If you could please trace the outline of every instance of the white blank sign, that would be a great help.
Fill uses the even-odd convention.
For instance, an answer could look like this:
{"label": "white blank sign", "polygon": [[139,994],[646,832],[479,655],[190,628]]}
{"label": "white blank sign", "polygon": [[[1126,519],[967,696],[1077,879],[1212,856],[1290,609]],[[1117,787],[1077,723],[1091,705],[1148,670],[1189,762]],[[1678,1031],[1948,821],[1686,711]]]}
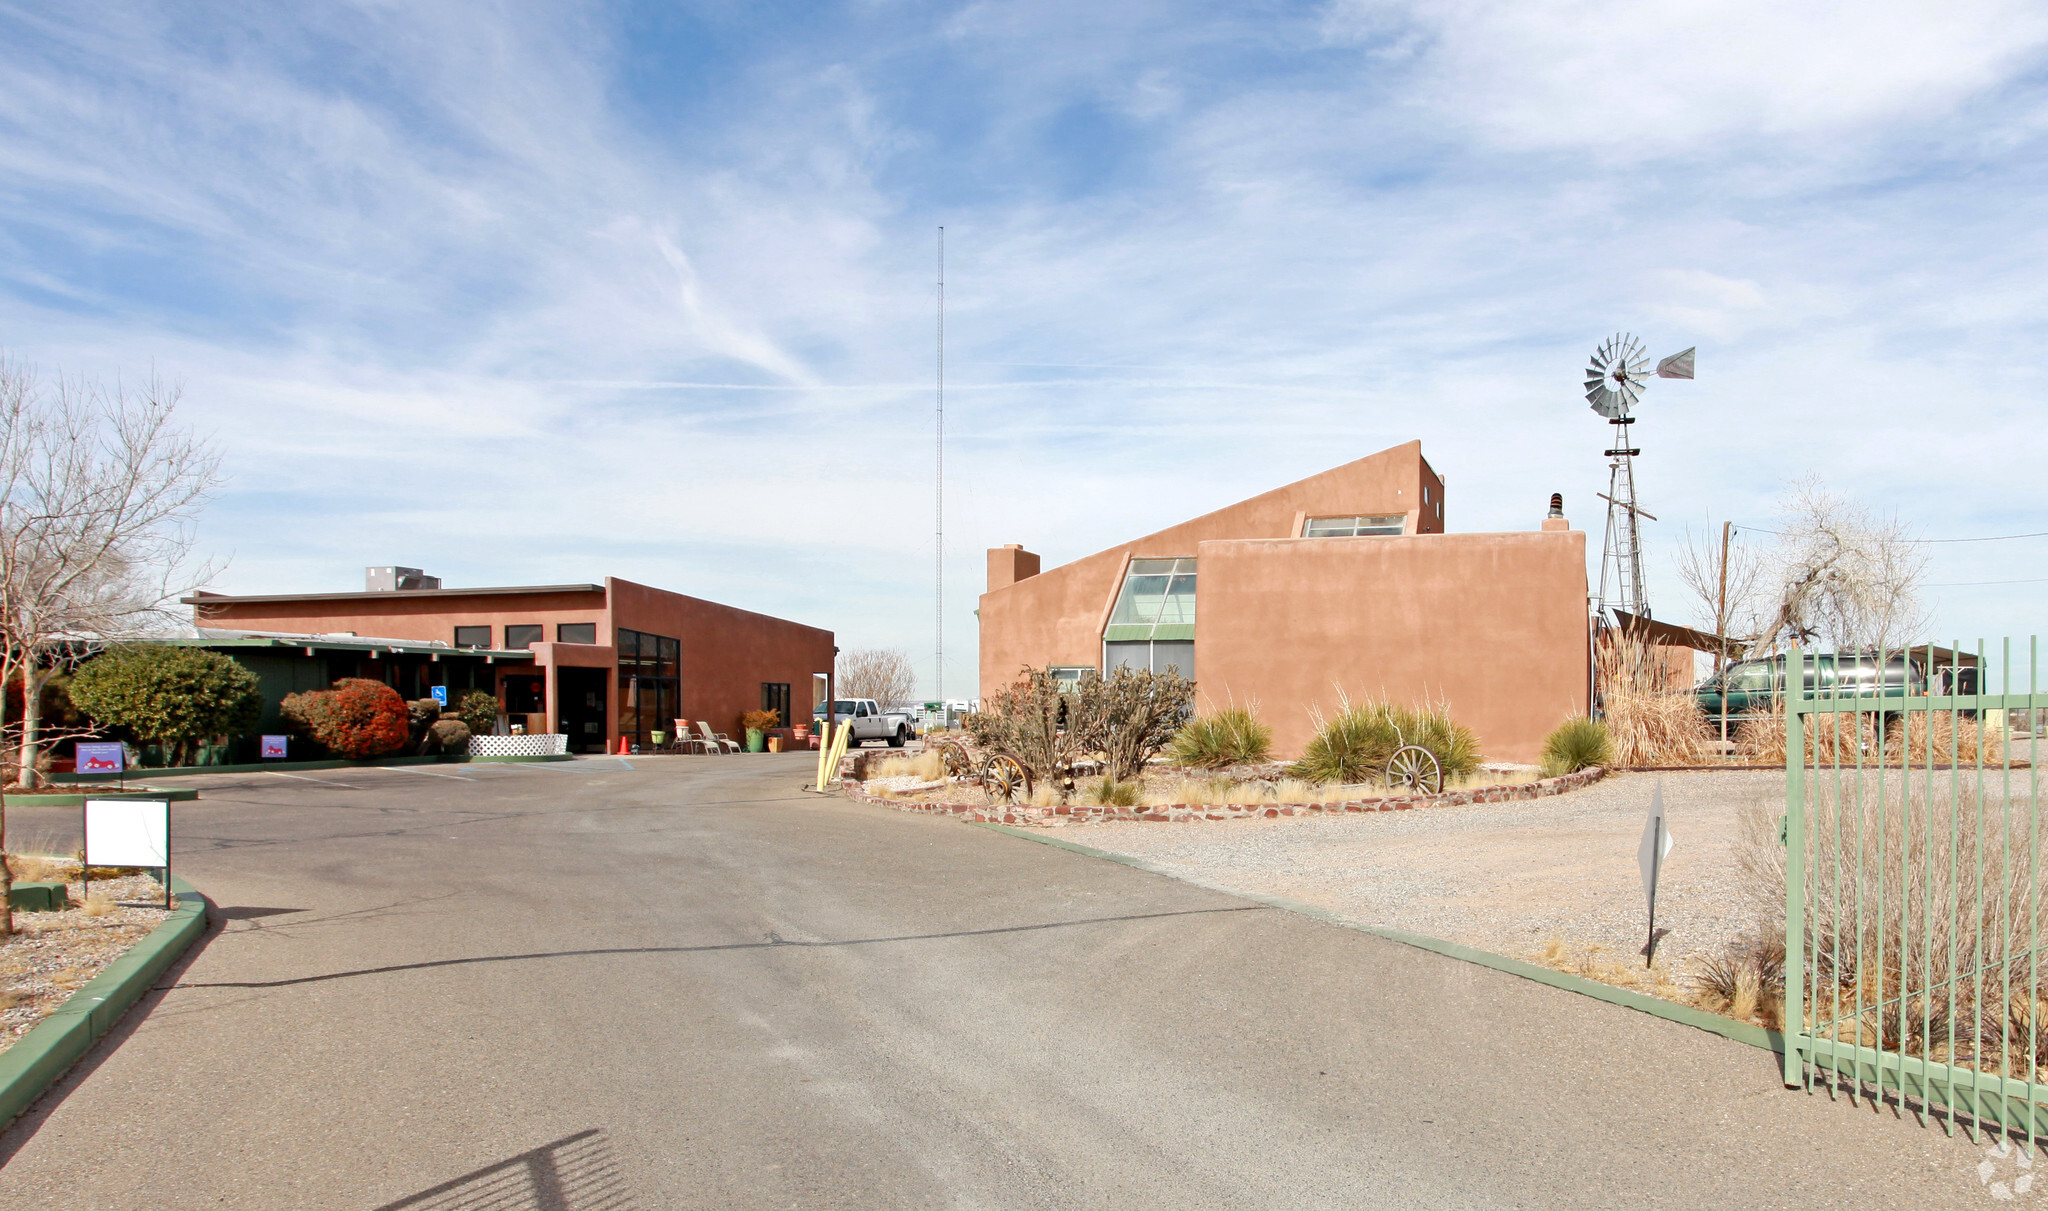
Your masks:
{"label": "white blank sign", "polygon": [[90,865],[116,867],[169,868],[170,814],[168,801],[138,800],[88,799],[84,806],[85,846],[86,860]]}

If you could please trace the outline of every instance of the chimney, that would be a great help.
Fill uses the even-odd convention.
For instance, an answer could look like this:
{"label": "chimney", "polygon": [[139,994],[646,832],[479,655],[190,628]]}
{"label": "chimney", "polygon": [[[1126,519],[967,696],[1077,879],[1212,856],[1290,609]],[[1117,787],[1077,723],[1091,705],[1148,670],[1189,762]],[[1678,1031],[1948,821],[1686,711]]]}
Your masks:
{"label": "chimney", "polygon": [[1549,511],[1541,526],[1544,531],[1569,531],[1569,523],[1563,513],[1561,493],[1552,493]]}
{"label": "chimney", "polygon": [[1018,543],[988,550],[987,591],[994,591],[1038,574],[1041,568],[1040,556],[1023,549]]}
{"label": "chimney", "polygon": [[425,575],[421,569],[395,566],[366,567],[366,591],[377,592],[408,590],[436,590],[441,588],[441,578]]}

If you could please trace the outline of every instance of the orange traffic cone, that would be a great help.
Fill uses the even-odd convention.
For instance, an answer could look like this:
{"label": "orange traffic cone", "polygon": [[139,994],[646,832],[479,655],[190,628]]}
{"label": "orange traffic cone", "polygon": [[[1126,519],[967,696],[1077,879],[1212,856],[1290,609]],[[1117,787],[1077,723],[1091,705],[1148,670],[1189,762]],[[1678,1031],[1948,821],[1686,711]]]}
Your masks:
{"label": "orange traffic cone", "polygon": [[619,742],[617,755],[624,756],[630,755],[627,737],[621,736]]}

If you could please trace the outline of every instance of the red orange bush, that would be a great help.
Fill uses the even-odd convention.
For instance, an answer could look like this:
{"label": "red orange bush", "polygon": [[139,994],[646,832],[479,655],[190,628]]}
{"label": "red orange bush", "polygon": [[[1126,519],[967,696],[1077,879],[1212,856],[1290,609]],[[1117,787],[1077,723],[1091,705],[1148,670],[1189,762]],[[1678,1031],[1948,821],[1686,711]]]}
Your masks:
{"label": "red orange bush", "polygon": [[331,689],[290,694],[280,703],[280,713],[297,732],[340,757],[361,759],[391,754],[406,747],[410,737],[410,720],[407,704],[395,690],[381,682],[357,678],[338,680]]}

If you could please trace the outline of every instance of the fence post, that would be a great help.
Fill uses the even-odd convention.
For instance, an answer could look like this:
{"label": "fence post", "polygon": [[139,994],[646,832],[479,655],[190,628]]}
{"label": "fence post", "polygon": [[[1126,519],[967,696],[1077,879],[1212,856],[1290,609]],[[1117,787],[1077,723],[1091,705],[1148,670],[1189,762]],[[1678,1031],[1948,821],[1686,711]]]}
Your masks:
{"label": "fence post", "polygon": [[1784,835],[1786,847],[1786,911],[1785,1008],[1782,1032],[1784,1047],[1784,1084],[1794,1087],[1804,1085],[1804,1069],[1798,1042],[1804,1026],[1803,999],[1805,932],[1805,864],[1804,727],[1800,708],[1803,698],[1803,655],[1795,644],[1788,655],[1783,694],[1785,710],[1786,811]]}

